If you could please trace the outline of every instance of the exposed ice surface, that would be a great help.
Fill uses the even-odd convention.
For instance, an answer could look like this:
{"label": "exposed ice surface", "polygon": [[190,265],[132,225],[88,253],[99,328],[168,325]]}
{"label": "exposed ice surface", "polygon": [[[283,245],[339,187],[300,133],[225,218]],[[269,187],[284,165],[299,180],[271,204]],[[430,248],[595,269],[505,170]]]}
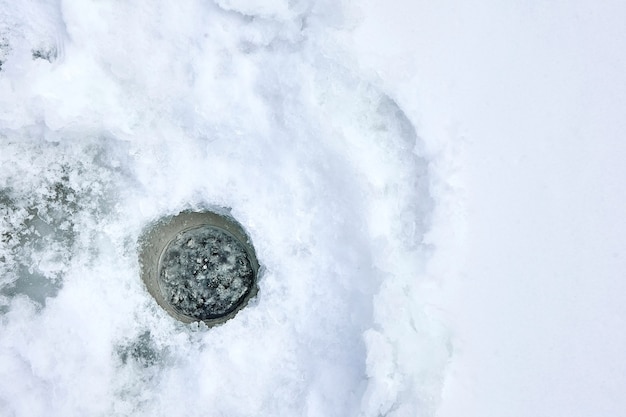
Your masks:
{"label": "exposed ice surface", "polygon": [[197,320],[202,320],[224,316],[235,308],[254,285],[254,274],[251,263],[243,246],[234,237],[219,229],[212,227],[200,227],[180,233],[168,245],[161,256],[159,278],[160,287],[166,300],[178,311]]}
{"label": "exposed ice surface", "polygon": [[[422,242],[436,204],[429,189],[429,160],[412,121],[373,76],[363,74],[342,40],[355,22],[357,11],[342,2],[235,1],[131,2],[70,0],[28,3],[0,0],[0,415],[11,416],[429,416],[436,407],[448,354],[446,330],[426,310],[420,293],[430,248]],[[250,234],[262,269],[257,297],[231,321],[213,328],[179,323],[158,307],[141,283],[136,242],[144,227],[160,217],[213,206],[228,207]]]}

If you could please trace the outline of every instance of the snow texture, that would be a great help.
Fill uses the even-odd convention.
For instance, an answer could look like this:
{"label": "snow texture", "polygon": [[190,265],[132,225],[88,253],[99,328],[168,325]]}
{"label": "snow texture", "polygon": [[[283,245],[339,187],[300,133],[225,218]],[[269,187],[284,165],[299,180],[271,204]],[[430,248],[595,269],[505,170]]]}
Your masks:
{"label": "snow texture", "polygon": [[[437,406],[449,353],[447,330],[427,308],[423,290],[428,280],[424,271],[433,247],[424,243],[436,205],[431,189],[431,160],[410,116],[374,74],[362,72],[348,42],[359,13],[355,5],[338,1],[234,1],[136,2],[67,0],[23,2],[0,0],[0,393],[0,416],[60,416],[432,416]],[[163,217],[217,206],[227,207],[249,233],[262,269],[258,294],[232,321],[210,329],[200,323],[188,325],[175,321],[152,300],[140,278],[137,240],[146,226]]]}
{"label": "snow texture", "polygon": [[382,84],[417,125],[430,158],[430,192],[436,203],[426,241],[435,245],[426,272],[439,283],[428,288],[429,308],[442,315],[451,336],[451,352],[438,417],[625,416],[626,368],[626,238],[626,163],[626,34],[626,3],[618,0],[530,1],[470,1],[444,0],[436,2],[363,1],[364,18],[354,37],[362,65],[382,78]]}

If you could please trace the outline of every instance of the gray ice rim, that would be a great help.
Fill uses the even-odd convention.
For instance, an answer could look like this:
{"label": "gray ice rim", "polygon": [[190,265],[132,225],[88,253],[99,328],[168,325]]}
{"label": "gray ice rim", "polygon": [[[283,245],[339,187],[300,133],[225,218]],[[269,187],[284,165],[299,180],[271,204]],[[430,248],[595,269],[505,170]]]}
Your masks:
{"label": "gray ice rim", "polygon": [[162,294],[158,278],[160,273],[160,262],[163,253],[171,241],[179,234],[198,227],[207,226],[219,229],[229,234],[237,240],[245,250],[253,270],[253,284],[247,293],[232,311],[221,317],[202,320],[209,327],[224,323],[235,316],[256,294],[258,290],[257,283],[259,266],[254,249],[249,238],[241,225],[225,211],[214,211],[196,212],[186,211],[173,216],[166,217],[149,226],[139,239],[139,259],[141,271],[141,277],[149,293],[164,310],[170,315],[181,322],[188,323],[199,321],[195,318],[183,314],[172,307],[165,299]]}

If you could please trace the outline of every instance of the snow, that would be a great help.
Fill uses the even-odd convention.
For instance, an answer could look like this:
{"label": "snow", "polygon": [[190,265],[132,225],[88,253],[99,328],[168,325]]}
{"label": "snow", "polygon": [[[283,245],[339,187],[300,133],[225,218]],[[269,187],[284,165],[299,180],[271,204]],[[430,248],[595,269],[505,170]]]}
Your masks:
{"label": "snow", "polygon": [[[425,2],[234,0],[141,3],[67,0],[0,2],[0,416],[437,416],[587,416],[623,414],[626,376],[624,216],[626,105],[624,6],[619,2]],[[140,280],[137,239],[148,224],[183,211],[217,207],[228,207],[253,241],[261,268],[258,294],[234,319],[215,327],[176,322],[154,302]]]}
{"label": "snow", "polygon": [[626,36],[623,26],[626,10],[622,2],[458,2],[367,2],[368,16],[356,33],[362,61],[385,81],[385,87],[415,122],[428,150],[435,155],[431,177],[437,208],[428,238],[436,245],[427,272],[440,281],[429,297],[451,332],[452,354],[437,416],[576,416],[623,415],[626,408],[622,393],[626,388],[624,282],[626,225],[623,214],[626,197],[624,183],[626,86],[624,49]]}
{"label": "snow", "polygon": [[[1,6],[2,68],[0,75],[0,261],[0,414],[8,416],[150,416],[221,415],[328,416],[427,415],[435,409],[444,376],[448,338],[445,327],[426,311],[420,288],[428,281],[425,270],[430,248],[423,241],[435,206],[429,185],[429,160],[414,123],[375,77],[360,72],[357,57],[347,44],[360,12],[354,5],[331,2],[238,1],[128,4],[113,1],[3,2]],[[146,226],[163,217],[218,206],[227,207],[251,236],[262,268],[257,296],[233,319],[217,327],[179,323],[158,307],[141,282],[137,241]]]}

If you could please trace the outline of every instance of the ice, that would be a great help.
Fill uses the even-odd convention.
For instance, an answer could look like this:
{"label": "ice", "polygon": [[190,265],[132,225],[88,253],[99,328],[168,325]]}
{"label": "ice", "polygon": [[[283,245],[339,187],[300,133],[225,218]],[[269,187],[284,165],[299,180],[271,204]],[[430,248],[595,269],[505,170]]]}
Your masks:
{"label": "ice", "polygon": [[178,311],[197,319],[204,319],[223,316],[234,310],[254,285],[254,272],[248,256],[243,246],[236,239],[220,229],[208,227],[189,230],[178,235],[169,244],[161,256],[159,281],[166,300]]}
{"label": "ice", "polygon": [[[28,9],[3,1],[0,17],[1,61],[0,96],[0,414],[10,416],[126,416],[219,415],[324,416],[433,415],[448,355],[446,331],[425,309],[421,291],[430,250],[423,242],[436,202],[430,193],[429,160],[413,121],[374,75],[362,73],[343,40],[355,21],[349,6],[339,3],[218,1],[131,3],[72,1],[35,3]],[[226,206],[251,236],[261,268],[258,294],[233,320],[210,329],[201,324],[185,325],[174,320],[151,299],[140,279],[137,241],[146,225],[184,210],[202,210]]]}

